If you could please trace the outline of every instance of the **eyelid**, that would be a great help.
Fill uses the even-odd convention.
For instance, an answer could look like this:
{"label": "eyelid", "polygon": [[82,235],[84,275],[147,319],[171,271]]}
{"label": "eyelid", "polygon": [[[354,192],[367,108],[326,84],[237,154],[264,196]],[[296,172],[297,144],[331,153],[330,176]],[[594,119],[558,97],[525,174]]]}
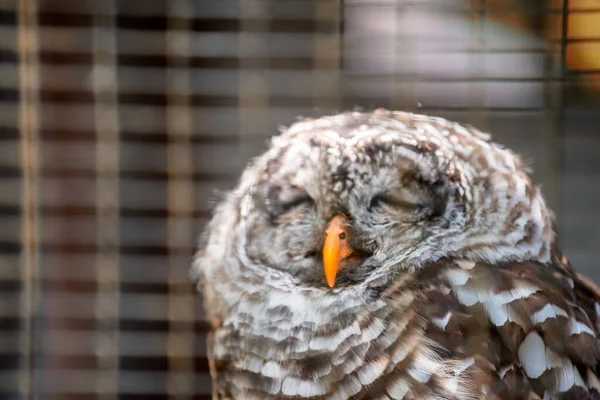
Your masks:
{"label": "eyelid", "polygon": [[400,208],[408,210],[414,210],[422,208],[423,206],[422,204],[414,203],[407,202],[397,198],[393,198],[389,193],[385,192],[381,192],[372,197],[369,206],[369,210],[383,203],[391,207]]}
{"label": "eyelid", "polygon": [[299,195],[294,197],[287,201],[281,201],[274,204],[271,210],[271,216],[275,218],[286,214],[299,207],[304,204],[314,204],[313,200],[308,194]]}
{"label": "eyelid", "polygon": [[304,203],[309,203],[313,201],[311,197],[307,195],[302,195],[304,196],[299,196],[292,199],[286,202],[282,202],[280,205],[281,210],[282,208],[283,213],[288,212]]}

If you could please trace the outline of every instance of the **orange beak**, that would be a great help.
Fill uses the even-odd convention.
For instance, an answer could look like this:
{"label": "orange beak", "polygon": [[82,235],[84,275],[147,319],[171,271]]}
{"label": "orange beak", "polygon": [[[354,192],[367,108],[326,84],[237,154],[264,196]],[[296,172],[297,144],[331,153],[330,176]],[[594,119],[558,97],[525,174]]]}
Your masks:
{"label": "orange beak", "polygon": [[326,230],[326,235],[325,244],[323,250],[323,261],[325,278],[330,288],[334,286],[337,273],[343,263],[354,251],[349,244],[348,232],[346,227],[348,223],[348,219],[343,216],[336,216],[330,221]]}

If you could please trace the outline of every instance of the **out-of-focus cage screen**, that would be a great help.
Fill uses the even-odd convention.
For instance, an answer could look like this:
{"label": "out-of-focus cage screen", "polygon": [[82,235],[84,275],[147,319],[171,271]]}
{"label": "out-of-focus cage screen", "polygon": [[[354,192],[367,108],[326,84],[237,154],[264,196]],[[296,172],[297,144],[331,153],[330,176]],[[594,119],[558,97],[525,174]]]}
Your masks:
{"label": "out-of-focus cage screen", "polygon": [[280,124],[290,124],[298,115],[314,116],[359,106],[368,109],[381,106],[439,115],[492,131],[497,140],[521,152],[535,169],[535,176],[557,213],[562,245],[576,267],[600,282],[596,261],[600,256],[600,215],[596,201],[600,196],[600,102],[600,3],[594,0],[346,0],[199,0],[2,0],[0,6],[0,277],[0,399],[89,399],[209,399],[210,381],[205,355],[206,325],[202,319],[201,302],[187,276],[199,232],[209,219],[213,191],[231,189],[247,160],[261,152]]}

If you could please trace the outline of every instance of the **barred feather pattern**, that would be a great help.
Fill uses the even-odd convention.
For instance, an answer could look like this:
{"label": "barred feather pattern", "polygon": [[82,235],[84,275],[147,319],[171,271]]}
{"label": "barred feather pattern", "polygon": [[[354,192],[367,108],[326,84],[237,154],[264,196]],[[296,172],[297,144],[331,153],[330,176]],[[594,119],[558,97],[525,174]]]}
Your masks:
{"label": "barred feather pattern", "polygon": [[[600,399],[600,384],[598,380],[600,289],[575,271],[556,247],[552,215],[519,158],[476,129],[434,117],[379,110],[372,113],[353,113],[297,122],[273,141],[271,148],[248,167],[235,190],[220,204],[207,230],[193,268],[211,325],[208,351],[215,399]],[[318,256],[325,222],[341,210],[351,217],[353,244],[369,255],[360,263],[342,270],[334,289],[326,286]],[[382,190],[402,187],[402,196],[417,185],[429,185],[408,195],[409,200],[429,204],[428,190],[447,201],[434,218],[417,218],[399,211],[371,211],[367,201]],[[296,200],[298,193],[314,200],[313,207]]]}
{"label": "barred feather pattern", "polygon": [[[501,266],[465,261],[441,260],[422,269],[418,274],[398,277],[364,305],[349,307],[328,324],[317,325],[312,322],[290,324],[292,310],[282,305],[267,307],[263,312],[272,318],[256,324],[248,314],[243,322],[215,322],[211,343],[216,398],[265,399],[600,399],[600,386],[597,376],[600,348],[598,342],[600,304],[595,289],[572,273],[559,257],[550,264],[516,262]],[[256,307],[261,307],[261,299],[256,296]]]}

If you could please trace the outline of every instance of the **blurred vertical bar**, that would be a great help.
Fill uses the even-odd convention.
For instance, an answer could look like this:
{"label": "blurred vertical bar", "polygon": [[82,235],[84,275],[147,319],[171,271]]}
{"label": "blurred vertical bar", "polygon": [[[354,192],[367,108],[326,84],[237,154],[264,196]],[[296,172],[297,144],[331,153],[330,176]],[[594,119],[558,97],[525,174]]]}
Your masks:
{"label": "blurred vertical bar", "polygon": [[167,386],[168,398],[179,399],[190,399],[194,391],[195,376],[194,367],[195,341],[194,336],[194,287],[188,282],[187,273],[190,262],[189,243],[195,235],[194,224],[194,186],[193,147],[191,141],[193,130],[193,116],[190,102],[193,84],[190,70],[189,59],[192,53],[192,45],[191,18],[193,18],[194,6],[192,0],[170,0],[168,4],[167,16],[168,22],[166,37],[166,54],[168,62],[166,81],[167,109],[167,205],[168,209],[167,232],[168,260],[168,311],[169,329],[167,337],[167,347],[168,369]]}
{"label": "blurred vertical bar", "polygon": [[[560,230],[563,212],[562,207],[563,178],[565,172],[564,163],[564,148],[566,144],[563,137],[565,124],[564,119],[564,109],[565,105],[563,100],[567,79],[566,51],[568,42],[568,31],[567,26],[569,10],[568,0],[562,0],[560,50],[558,54],[558,69],[556,63],[556,52],[551,48],[545,61],[544,82],[544,116],[543,125],[544,129],[539,133],[547,151],[542,152],[540,161],[544,185],[543,190],[546,200],[551,208],[555,213],[557,224]],[[559,240],[564,240],[564,235],[559,235]],[[545,6],[551,6],[547,0]]]}
{"label": "blurred vertical bar", "polygon": [[118,398],[119,300],[119,158],[120,148],[117,69],[116,39],[116,7],[115,0],[108,0],[97,3],[98,8],[94,15],[93,40],[93,58],[94,62],[93,75],[94,108],[96,139],[96,216],[97,228],[96,237],[97,243],[96,266],[97,291],[95,308],[96,316],[96,352],[98,367],[95,390],[98,398],[105,399],[114,399]]}
{"label": "blurred vertical bar", "polygon": [[23,398],[38,398],[35,392],[36,378],[36,324],[38,316],[39,284],[39,233],[38,226],[39,218],[38,199],[39,161],[39,52],[39,30],[37,18],[37,0],[20,0],[18,4],[18,33],[20,105],[19,110],[19,127],[21,138],[21,169],[22,173],[21,196],[21,257],[20,261],[21,275],[21,307],[20,318],[21,322],[19,350],[21,357],[21,363],[19,381],[19,392]]}
{"label": "blurred vertical bar", "polygon": [[486,110],[486,89],[488,78],[485,67],[485,58],[489,51],[486,39],[486,0],[471,1],[471,26],[472,30],[471,41],[465,50],[468,55],[469,47],[474,53],[473,57],[470,57],[469,76],[474,80],[473,84],[469,85],[471,101],[468,107],[468,119],[470,123],[482,130],[487,130],[486,121],[486,117],[489,110]]}
{"label": "blurred vertical bar", "polygon": [[320,1],[315,4],[315,22],[332,26],[337,26],[338,30],[332,30],[330,34],[325,35],[317,29],[314,34],[314,66],[315,70],[313,91],[314,103],[317,108],[329,111],[338,110],[341,105],[341,74],[342,46],[341,29],[339,29],[342,23],[341,18],[342,12],[340,0],[332,1]]}
{"label": "blurred vertical bar", "polygon": [[238,0],[240,27],[239,26],[237,56],[239,60],[238,101],[238,106],[240,130],[239,134],[240,152],[239,156],[243,159],[248,159],[255,155],[250,147],[251,137],[270,130],[265,118],[270,110],[269,103],[269,84],[267,79],[268,69],[268,44],[265,40],[264,35],[260,35],[255,32],[269,32],[269,6],[270,2],[253,0]]}
{"label": "blurred vertical bar", "polygon": [[566,134],[566,104],[565,99],[566,95],[568,74],[568,69],[567,58],[569,42],[569,15],[570,7],[569,0],[562,0],[562,7],[560,70],[560,82],[558,92],[559,101],[555,110],[554,137],[555,139],[554,152],[556,159],[551,161],[556,166],[554,171],[557,172],[557,177],[552,188],[552,197],[550,200],[550,206],[554,209],[558,226],[562,228],[562,217],[564,214],[564,203],[561,194],[566,172],[566,153],[565,148],[567,144],[565,136]]}
{"label": "blurred vertical bar", "polygon": [[408,36],[400,33],[401,14],[411,10],[412,6],[420,13],[419,4],[407,3],[400,1],[393,2],[393,21],[391,25],[393,46],[393,69],[392,76],[389,78],[392,89],[390,101],[390,107],[394,110],[410,110],[419,104],[418,97],[416,93],[415,80],[413,74],[402,74],[403,69],[401,63],[408,59],[411,63],[418,57],[419,49],[419,44]]}

